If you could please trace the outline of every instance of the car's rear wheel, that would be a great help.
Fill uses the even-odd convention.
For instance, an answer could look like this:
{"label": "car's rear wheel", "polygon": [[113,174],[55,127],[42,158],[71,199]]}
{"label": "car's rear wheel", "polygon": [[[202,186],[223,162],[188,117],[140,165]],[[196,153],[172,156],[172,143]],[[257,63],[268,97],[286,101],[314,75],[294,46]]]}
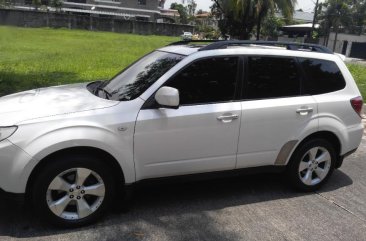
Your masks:
{"label": "car's rear wheel", "polygon": [[105,213],[115,194],[115,182],[111,171],[109,167],[96,157],[78,155],[76,156],[60,157],[52,161],[42,169],[42,171],[35,181],[32,190],[32,202],[35,209],[45,220],[54,224],[69,227],[76,227],[91,223],[99,218]]}
{"label": "car's rear wheel", "polygon": [[313,139],[315,140],[310,140],[304,143],[298,147],[292,156],[289,164],[287,168],[287,172],[289,179],[290,183],[297,188],[306,191],[312,191],[316,190],[328,180],[334,169],[335,164],[337,156],[334,148],[331,143],[326,140],[322,139]]}

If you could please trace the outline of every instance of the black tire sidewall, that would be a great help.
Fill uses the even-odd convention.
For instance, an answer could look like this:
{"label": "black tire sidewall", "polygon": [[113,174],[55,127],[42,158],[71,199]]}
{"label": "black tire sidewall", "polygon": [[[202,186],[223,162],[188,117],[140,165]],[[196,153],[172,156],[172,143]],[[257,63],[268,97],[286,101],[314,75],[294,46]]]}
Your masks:
{"label": "black tire sidewall", "polygon": [[[91,223],[95,221],[105,214],[115,195],[115,181],[112,170],[106,164],[104,165],[100,158],[84,155],[74,155],[76,156],[58,157],[51,161],[45,166],[43,168],[40,174],[34,182],[31,192],[31,198],[33,207],[43,220],[58,226],[71,228],[83,226]],[[103,202],[95,212],[84,218],[76,220],[66,220],[57,216],[49,209],[46,198],[47,189],[49,185],[56,176],[65,171],[72,168],[87,168],[97,173],[103,180],[105,187],[105,196]]]}
{"label": "black tire sidewall", "polygon": [[[305,142],[298,147],[293,154],[290,160],[290,162],[287,168],[287,175],[291,185],[299,190],[304,191],[314,191],[318,189],[325,183],[326,183],[329,178],[333,172],[335,167],[335,164],[337,160],[337,156],[334,148],[332,144],[326,140],[322,139],[314,139]],[[330,169],[326,177],[322,181],[315,185],[310,186],[303,183],[300,178],[298,173],[298,169],[301,161],[306,152],[307,152],[314,147],[321,147],[326,149],[329,153],[331,157],[331,164]]]}

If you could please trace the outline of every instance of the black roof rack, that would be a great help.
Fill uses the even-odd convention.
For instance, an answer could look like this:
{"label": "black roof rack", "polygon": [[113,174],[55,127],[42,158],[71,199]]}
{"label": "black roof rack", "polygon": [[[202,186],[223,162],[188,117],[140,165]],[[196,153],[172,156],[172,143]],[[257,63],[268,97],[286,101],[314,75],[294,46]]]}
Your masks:
{"label": "black roof rack", "polygon": [[322,53],[333,54],[333,52],[329,49],[327,47],[315,44],[301,43],[288,42],[268,41],[261,41],[239,40],[192,40],[188,41],[181,41],[170,44],[171,45],[184,45],[192,43],[210,43],[202,47],[198,50],[201,51],[219,49],[223,49],[229,46],[235,46],[256,45],[271,46],[286,47],[287,50],[309,51]]}

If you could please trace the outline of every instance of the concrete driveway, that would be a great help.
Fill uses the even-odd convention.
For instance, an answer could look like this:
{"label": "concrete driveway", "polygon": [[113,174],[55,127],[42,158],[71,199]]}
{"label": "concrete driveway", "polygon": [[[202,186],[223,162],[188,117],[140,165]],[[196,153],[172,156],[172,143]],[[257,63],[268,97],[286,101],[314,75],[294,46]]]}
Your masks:
{"label": "concrete driveway", "polygon": [[359,149],[355,154],[346,159],[341,169],[336,170],[329,183],[316,193],[300,193],[290,189],[280,175],[258,175],[220,180],[170,185],[166,184],[140,188],[135,198],[135,204],[128,213],[112,213],[95,225],[74,230],[65,230],[53,228],[38,221],[37,217],[15,205],[0,199],[0,240],[15,240],[20,239],[43,240],[143,240],[211,240],[313,240],[329,241],[342,240],[366,240],[366,135]]}

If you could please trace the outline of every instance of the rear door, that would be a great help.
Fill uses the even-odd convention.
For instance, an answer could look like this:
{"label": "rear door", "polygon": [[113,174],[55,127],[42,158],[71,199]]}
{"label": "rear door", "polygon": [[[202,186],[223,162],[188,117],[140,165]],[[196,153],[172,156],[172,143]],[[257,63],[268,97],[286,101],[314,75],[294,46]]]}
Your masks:
{"label": "rear door", "polygon": [[248,56],[246,61],[245,78],[243,89],[242,114],[238,153],[237,168],[271,165],[283,165],[285,160],[281,159],[279,155],[281,149],[290,150],[297,142],[298,137],[305,131],[310,132],[317,129],[317,122],[312,120],[317,111],[317,104],[312,96],[301,96],[301,85],[302,75],[295,58],[289,57],[263,56]]}

